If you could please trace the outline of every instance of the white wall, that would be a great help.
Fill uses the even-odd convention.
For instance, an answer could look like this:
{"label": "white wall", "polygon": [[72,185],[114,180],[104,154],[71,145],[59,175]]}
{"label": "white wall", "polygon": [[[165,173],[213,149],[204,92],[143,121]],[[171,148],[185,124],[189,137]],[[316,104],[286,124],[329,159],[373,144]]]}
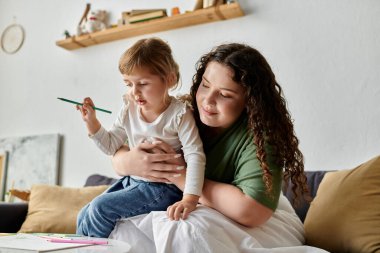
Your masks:
{"label": "white wall", "polygon": [[[223,42],[245,42],[259,49],[267,58],[284,90],[305,157],[307,170],[327,170],[351,168],[375,156],[380,154],[380,46],[380,1],[372,0],[280,0],[276,1],[260,0],[241,0],[240,3],[246,13],[246,17],[153,34],[168,41],[181,68],[183,85],[179,93],[188,92],[196,60],[213,46]],[[67,29],[73,32],[83,12],[86,2],[92,3],[93,9],[106,9],[112,12],[112,21],[121,11],[133,8],[169,8],[179,5],[181,10],[190,9],[195,1],[183,0],[141,1],[123,0],[115,1],[103,0],[91,1],[69,0],[0,0],[0,31],[13,22],[13,15],[26,31],[26,40],[20,51],[12,56],[0,51],[0,137],[56,133],[62,134],[64,138],[61,184],[68,186],[81,186],[89,174],[98,173],[114,176],[109,158],[102,154],[87,137],[85,128],[79,114],[71,105],[58,101],[57,96],[80,100],[86,96],[92,96],[98,106],[117,112],[121,104],[121,94],[125,91],[116,65],[122,52],[142,36],[113,42],[73,51],[68,51],[56,46],[55,41],[63,38],[63,31]],[[98,113],[100,119],[107,128],[112,124],[115,114]]]}

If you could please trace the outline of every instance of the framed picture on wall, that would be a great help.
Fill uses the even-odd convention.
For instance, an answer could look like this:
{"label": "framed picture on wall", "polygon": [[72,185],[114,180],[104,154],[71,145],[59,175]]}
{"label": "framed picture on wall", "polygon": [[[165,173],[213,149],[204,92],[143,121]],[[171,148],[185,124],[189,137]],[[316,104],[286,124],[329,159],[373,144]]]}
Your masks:
{"label": "framed picture on wall", "polygon": [[33,184],[41,184],[56,185],[59,183],[60,151],[60,146],[61,136],[58,134],[45,134],[43,135],[38,135],[18,137],[0,138],[0,150],[7,152],[7,166],[5,176],[2,198],[4,201],[4,194],[12,188],[20,190],[30,190]]}
{"label": "framed picture on wall", "polygon": [[0,201],[4,201],[5,191],[5,186],[7,170],[7,166],[8,152],[4,151],[0,151]]}

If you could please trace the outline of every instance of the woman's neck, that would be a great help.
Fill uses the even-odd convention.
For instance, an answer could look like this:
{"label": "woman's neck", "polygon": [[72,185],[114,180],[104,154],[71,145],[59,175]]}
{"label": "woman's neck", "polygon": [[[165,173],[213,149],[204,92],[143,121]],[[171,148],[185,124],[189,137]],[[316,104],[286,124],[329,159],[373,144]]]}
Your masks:
{"label": "woman's neck", "polygon": [[197,124],[201,126],[200,129],[201,134],[203,138],[214,138],[223,134],[229,129],[240,122],[246,121],[246,115],[244,114],[242,114],[237,120],[227,127],[212,127],[205,125],[204,124],[200,122],[202,124]]}
{"label": "woman's neck", "polygon": [[223,129],[219,128],[212,127],[206,126],[204,126],[203,129],[203,136],[209,138],[213,138],[219,135],[223,132]]}

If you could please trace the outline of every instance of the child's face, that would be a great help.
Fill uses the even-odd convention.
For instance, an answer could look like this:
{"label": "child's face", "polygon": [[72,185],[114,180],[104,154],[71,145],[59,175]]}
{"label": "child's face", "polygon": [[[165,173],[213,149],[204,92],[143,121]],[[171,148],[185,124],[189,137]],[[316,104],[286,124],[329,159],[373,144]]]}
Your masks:
{"label": "child's face", "polygon": [[136,68],[130,75],[124,74],[122,75],[125,83],[129,88],[128,94],[129,94],[131,99],[139,105],[143,111],[151,111],[155,112],[160,113],[166,108],[166,104],[168,96],[168,87],[164,80],[160,76],[152,74],[147,68]]}
{"label": "child's face", "polygon": [[231,69],[217,62],[210,62],[207,66],[202,78],[202,81],[197,91],[196,96],[197,105],[201,121],[206,125],[218,129],[224,129],[230,126],[239,118],[245,107],[245,103],[244,88],[232,80],[233,73]]}

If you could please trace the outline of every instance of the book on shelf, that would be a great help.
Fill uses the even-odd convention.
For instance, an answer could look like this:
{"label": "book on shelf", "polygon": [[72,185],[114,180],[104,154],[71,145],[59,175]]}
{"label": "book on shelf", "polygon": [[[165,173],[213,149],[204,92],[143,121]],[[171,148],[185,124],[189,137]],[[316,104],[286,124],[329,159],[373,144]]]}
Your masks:
{"label": "book on shelf", "polygon": [[203,8],[207,8],[222,4],[224,4],[225,1],[223,0],[203,0]]}
{"label": "book on shelf", "polygon": [[203,8],[208,8],[213,6],[214,4],[214,0],[203,0]]}
{"label": "book on shelf", "polygon": [[164,17],[168,16],[167,15],[166,9],[151,9],[149,10],[131,10],[130,12],[126,12],[122,13],[123,21],[124,19],[125,24],[129,23],[131,24],[139,22],[147,21],[153,19]]}
{"label": "book on shelf", "polygon": [[130,16],[133,16],[149,13],[151,12],[162,11],[166,13],[166,9],[165,9],[159,8],[161,9],[132,9],[129,13]]}

